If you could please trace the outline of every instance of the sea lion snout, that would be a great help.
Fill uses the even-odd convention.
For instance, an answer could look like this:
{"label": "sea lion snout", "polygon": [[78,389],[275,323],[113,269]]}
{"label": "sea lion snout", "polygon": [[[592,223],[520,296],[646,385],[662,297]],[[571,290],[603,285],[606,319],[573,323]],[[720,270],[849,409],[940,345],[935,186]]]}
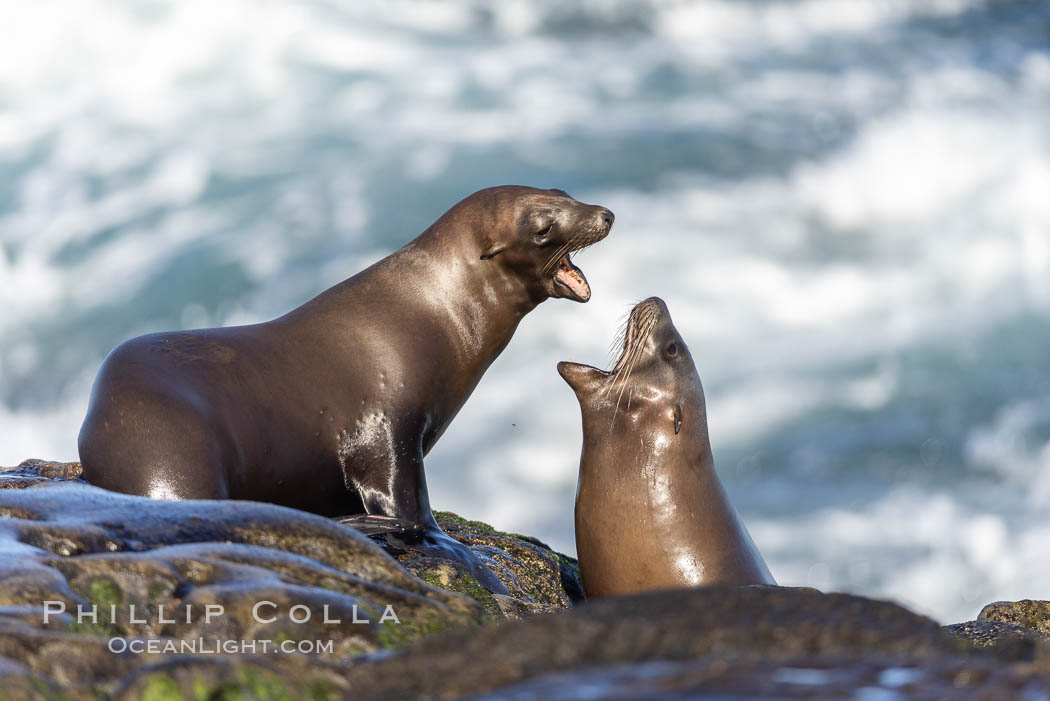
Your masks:
{"label": "sea lion snout", "polygon": [[594,209],[591,219],[591,223],[590,227],[593,232],[590,237],[586,237],[587,245],[603,240],[610,232],[615,219],[615,214],[609,209],[603,206],[597,205],[586,205]]}
{"label": "sea lion snout", "polygon": [[600,385],[606,374],[597,368],[583,364],[564,361],[558,363],[557,368],[559,373],[562,377],[578,396],[588,393]]}
{"label": "sea lion snout", "polygon": [[601,236],[596,240],[600,240],[608,235],[615,220],[615,214],[607,208],[599,205],[594,205],[595,210],[594,217],[594,227],[596,231]]}
{"label": "sea lion snout", "polygon": [[657,296],[651,296],[635,305],[630,314],[630,319],[634,319],[649,316],[655,317],[657,321],[670,318],[669,310],[663,299]]}

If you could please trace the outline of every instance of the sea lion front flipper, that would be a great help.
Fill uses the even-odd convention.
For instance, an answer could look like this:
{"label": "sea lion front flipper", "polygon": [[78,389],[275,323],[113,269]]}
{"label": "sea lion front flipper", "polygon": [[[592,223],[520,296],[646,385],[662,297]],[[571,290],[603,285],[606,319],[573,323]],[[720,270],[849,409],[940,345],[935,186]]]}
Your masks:
{"label": "sea lion front flipper", "polygon": [[456,540],[447,534],[438,526],[424,530],[422,539],[406,538],[398,534],[391,533],[385,536],[388,543],[400,548],[417,552],[428,558],[451,561],[463,566],[485,589],[494,594],[509,594],[507,588],[491,569],[482,562],[469,546]]}
{"label": "sea lion front flipper", "polygon": [[338,517],[334,519],[368,536],[393,534],[411,539],[414,534],[417,539],[422,539],[423,533],[422,527],[415,523],[391,517],[372,514],[355,514]]}

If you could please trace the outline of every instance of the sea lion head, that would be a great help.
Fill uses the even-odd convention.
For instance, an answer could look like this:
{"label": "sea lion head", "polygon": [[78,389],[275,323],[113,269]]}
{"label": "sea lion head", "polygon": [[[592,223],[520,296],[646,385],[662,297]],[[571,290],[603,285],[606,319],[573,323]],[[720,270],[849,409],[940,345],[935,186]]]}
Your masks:
{"label": "sea lion head", "polygon": [[676,436],[681,432],[684,424],[697,427],[706,434],[706,409],[702,386],[690,350],[673,324],[665,302],[656,296],[638,303],[632,310],[622,331],[622,345],[617,359],[609,371],[578,363],[560,362],[557,370],[577,395],[586,419],[588,415],[607,417],[610,423],[647,421],[646,426]]}
{"label": "sea lion head", "polygon": [[513,186],[501,186],[480,191],[465,200],[463,204],[470,203],[478,224],[480,249],[477,254],[482,263],[499,267],[525,282],[533,298],[562,297],[581,302],[589,301],[591,289],[583,273],[571,260],[573,254],[603,239],[608,235],[615,217],[608,208],[578,202],[563,190]]}

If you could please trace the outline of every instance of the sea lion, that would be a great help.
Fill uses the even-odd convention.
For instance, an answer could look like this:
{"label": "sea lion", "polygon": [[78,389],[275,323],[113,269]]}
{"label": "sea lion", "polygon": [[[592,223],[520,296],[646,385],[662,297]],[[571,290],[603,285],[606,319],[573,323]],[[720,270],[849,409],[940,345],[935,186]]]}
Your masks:
{"label": "sea lion", "polygon": [[589,597],[613,596],[646,590],[717,584],[776,584],[715,473],[708,432],[704,392],[690,351],[674,326],[664,301],[653,296],[634,307],[625,327],[621,354],[610,372],[571,362],[559,362],[558,371],[574,391],[581,405],[584,438],[575,508],[575,538],[585,593]]}
{"label": "sea lion", "polygon": [[329,516],[362,513],[415,529],[423,543],[472,562],[465,548],[442,533],[431,512],[422,461],[509,340],[523,317],[550,296],[586,302],[592,293],[582,271],[571,262],[571,254],[606,237],[615,218],[608,208],[581,203],[562,191],[505,185],[481,190],[459,202],[414,240],[396,252],[273,321],[236,327],[155,333],[125,341],[107,356],[95,381],[78,443],[85,479],[98,486],[125,493],[177,499],[243,499],[279,504]]}

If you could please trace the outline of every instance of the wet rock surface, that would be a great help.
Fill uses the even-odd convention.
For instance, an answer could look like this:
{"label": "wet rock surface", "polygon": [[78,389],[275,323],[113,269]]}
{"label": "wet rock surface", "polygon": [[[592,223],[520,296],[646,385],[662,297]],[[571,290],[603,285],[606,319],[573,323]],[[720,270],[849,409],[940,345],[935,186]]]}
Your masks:
{"label": "wet rock surface", "polygon": [[[276,506],[243,502],[162,502],[112,493],[85,484],[78,464],[31,459],[0,472],[0,691],[7,693],[65,693],[129,697],[175,690],[189,699],[199,692],[231,689],[260,694],[284,693],[332,696],[346,688],[345,669],[351,663],[450,628],[475,626],[504,617],[516,618],[569,606],[580,590],[575,563],[534,540],[502,533],[451,514],[440,514],[442,525],[495,571],[511,595],[492,595],[459,564],[369,538],[332,520]],[[140,654],[113,652],[108,643],[113,637],[155,644]],[[307,644],[291,653],[273,652],[275,644]],[[319,650],[307,649],[317,641],[331,644]]]}
{"label": "wet rock surface", "polygon": [[[342,678],[339,671],[359,656],[399,647],[417,638],[454,627],[479,625],[491,618],[478,603],[462,595],[435,588],[406,571],[367,537],[328,519],[275,506],[245,502],[159,502],[116,494],[78,483],[42,484],[0,492],[0,669],[6,689],[12,684],[55,686],[85,694],[94,689],[113,694],[153,664],[192,663],[195,656],[209,659],[206,669],[223,669],[222,682],[264,684],[274,663],[284,672],[275,682],[339,690]],[[152,643],[135,655],[132,642]]]}
{"label": "wet rock surface", "polygon": [[[540,541],[529,536],[501,532],[482,522],[468,520],[449,512],[436,512],[435,516],[447,534],[471,548],[478,560],[489,568],[508,590],[510,596],[490,593],[460,562],[430,555],[399,544],[396,539],[374,534],[371,539],[410,572],[434,586],[463,594],[481,603],[488,612],[497,617],[517,618],[565,608],[583,600],[578,564],[575,559],[556,552]],[[14,468],[0,468],[0,489],[16,489],[67,483],[86,484],[81,477],[80,463],[64,463],[30,458]]]}
{"label": "wet rock surface", "polygon": [[41,484],[53,483],[59,481],[77,480],[82,482],[82,469],[80,463],[67,463],[35,459],[27,459],[15,467],[5,468],[0,468],[0,489],[16,489]]}
{"label": "wet rock surface", "polygon": [[[531,539],[445,513],[436,514],[441,526],[494,572],[510,594],[492,594],[456,562],[423,554],[382,535],[367,536],[332,520],[274,506],[244,502],[159,502],[105,492],[82,483],[77,464],[30,461],[0,474],[0,534],[0,692],[4,698],[196,699],[201,698],[494,699],[969,699],[1050,698],[1050,602],[1032,601],[990,603],[976,620],[945,627],[894,604],[855,596],[781,587],[710,588],[583,602],[576,562]],[[277,654],[260,647],[262,643],[330,641],[332,646]],[[138,654],[110,649],[112,637],[157,645]],[[209,654],[177,648],[190,640]],[[380,620],[389,605],[400,623]],[[208,618],[207,607],[219,605],[224,614]],[[98,612],[77,620],[77,606]]]}

